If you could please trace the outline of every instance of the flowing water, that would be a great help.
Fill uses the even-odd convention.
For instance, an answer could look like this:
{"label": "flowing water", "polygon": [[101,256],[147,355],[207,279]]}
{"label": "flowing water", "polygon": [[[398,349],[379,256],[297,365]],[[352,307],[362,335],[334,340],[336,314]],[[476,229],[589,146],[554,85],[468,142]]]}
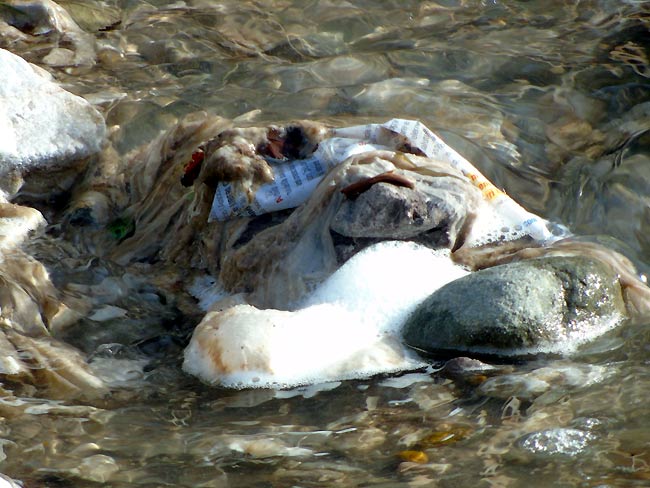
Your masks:
{"label": "flowing water", "polygon": [[[123,155],[145,143],[185,115],[200,110],[261,125],[300,118],[342,125],[400,117],[420,119],[528,209],[626,253],[644,274],[650,258],[650,4],[635,0],[428,1],[236,0],[63,0],[58,2],[96,42],[96,63],[71,65],[49,54],[58,43],[56,36],[42,35],[35,42],[10,45],[12,51],[50,70],[67,89],[88,99],[103,112],[117,148]],[[435,370],[441,362],[417,373],[327,384],[293,390],[227,390],[206,386],[181,372],[179,348],[153,346],[148,361],[126,351],[130,345],[106,344],[92,355],[94,367],[115,384],[111,397],[93,402],[47,400],[27,395],[0,399],[1,471],[31,487],[116,486],[259,487],[382,486],[625,487],[650,485],[650,334],[647,321],[639,320],[614,330],[569,358],[547,357],[512,365],[491,361],[495,369],[457,375]],[[147,316],[146,291],[129,305],[133,316]],[[175,319],[152,314],[138,326]],[[115,265],[105,263],[92,269],[105,278]],[[56,269],[56,259],[42,253],[35,256]],[[81,282],[85,278],[63,274],[57,279]]]}

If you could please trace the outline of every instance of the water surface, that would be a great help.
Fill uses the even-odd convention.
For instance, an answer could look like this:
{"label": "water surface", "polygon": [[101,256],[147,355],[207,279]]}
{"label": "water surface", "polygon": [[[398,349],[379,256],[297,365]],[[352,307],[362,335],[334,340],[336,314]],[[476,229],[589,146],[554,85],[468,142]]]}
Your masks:
{"label": "water surface", "polygon": [[[46,57],[60,40],[50,34],[8,48],[52,72],[67,89],[87,98],[104,113],[116,147],[124,156],[192,112],[203,111],[256,124],[279,123],[299,117],[343,126],[398,117],[422,120],[526,208],[625,252],[644,273],[650,260],[650,133],[650,8],[646,2],[613,0],[561,1],[301,1],[297,0],[217,1],[60,0],[61,4],[95,41],[96,60],[72,66]],[[570,358],[547,357],[514,364],[491,363],[498,369],[454,378],[435,371],[443,363],[413,374],[323,385],[291,391],[234,391],[208,387],[180,372],[180,348],[169,344],[108,344],[98,350],[78,338],[96,368],[116,385],[110,398],[95,402],[52,401],[27,395],[0,398],[1,470],[28,486],[177,486],[198,487],[339,486],[622,487],[650,485],[650,381],[648,320],[624,324]],[[118,266],[95,261],[89,273],[58,269],[46,242],[37,256],[49,265],[58,281],[97,284],[108,275],[122,276]],[[128,326],[164,330],[176,317],[156,318],[156,301],[124,300],[133,318]]]}

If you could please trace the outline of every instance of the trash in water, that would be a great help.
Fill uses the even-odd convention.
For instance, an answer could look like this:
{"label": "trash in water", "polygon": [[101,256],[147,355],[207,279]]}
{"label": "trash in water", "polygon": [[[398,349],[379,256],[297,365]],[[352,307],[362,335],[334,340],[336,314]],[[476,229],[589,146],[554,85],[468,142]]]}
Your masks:
{"label": "trash in water", "polygon": [[191,186],[199,174],[205,154],[203,150],[199,149],[193,153],[190,160],[185,167],[183,175],[181,179],[181,184],[186,187]]}
{"label": "trash in water", "polygon": [[[498,220],[501,232],[515,238],[529,236],[538,241],[547,242],[569,235],[567,230],[527,211],[494,185],[469,162],[419,121],[393,119],[383,124],[371,124],[352,127],[316,130],[294,126],[282,130],[275,128],[268,129],[265,134],[255,133],[251,138],[252,129],[245,129],[239,134],[217,147],[222,156],[230,154],[246,155],[246,159],[255,160],[257,164],[265,162],[269,167],[258,167],[253,173],[241,178],[260,183],[254,190],[252,184],[244,188],[234,179],[230,181],[220,180],[217,185],[209,218],[210,221],[223,221],[238,217],[250,217],[298,206],[307,200],[327,172],[352,156],[373,151],[388,151],[409,153],[448,163],[460,172],[478,189]],[[346,197],[354,199],[378,181],[412,189],[415,183],[404,176],[389,172],[350,185],[342,190]],[[189,163],[184,176],[191,171]],[[269,180],[267,171],[271,171],[272,175]]]}

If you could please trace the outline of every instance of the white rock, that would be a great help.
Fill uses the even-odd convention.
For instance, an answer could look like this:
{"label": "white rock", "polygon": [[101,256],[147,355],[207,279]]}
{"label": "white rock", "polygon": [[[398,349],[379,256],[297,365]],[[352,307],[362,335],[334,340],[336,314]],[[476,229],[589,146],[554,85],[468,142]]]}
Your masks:
{"label": "white rock", "polygon": [[184,370],[208,382],[230,387],[289,387],[304,384],[368,376],[382,372],[389,372],[418,367],[421,363],[406,355],[398,339],[390,334],[382,334],[367,324],[357,324],[358,316],[334,305],[325,304],[294,312],[274,310],[260,310],[249,305],[239,305],[221,312],[210,312],[197,328],[185,353]]}
{"label": "white rock", "polygon": [[22,483],[15,480],[3,474],[0,474],[0,488],[22,488]]}
{"label": "white rock", "polygon": [[105,123],[102,115],[85,100],[66,91],[45,76],[41,70],[31,65],[21,58],[0,48],[0,135],[0,175],[15,174],[24,174],[31,170],[48,168],[63,169],[73,162],[86,157],[99,151],[103,143],[106,131]]}
{"label": "white rock", "polygon": [[306,456],[312,455],[313,451],[305,448],[289,446],[277,439],[264,437],[255,438],[243,436],[234,437],[227,447],[235,452],[244,453],[253,458],[285,457]]}

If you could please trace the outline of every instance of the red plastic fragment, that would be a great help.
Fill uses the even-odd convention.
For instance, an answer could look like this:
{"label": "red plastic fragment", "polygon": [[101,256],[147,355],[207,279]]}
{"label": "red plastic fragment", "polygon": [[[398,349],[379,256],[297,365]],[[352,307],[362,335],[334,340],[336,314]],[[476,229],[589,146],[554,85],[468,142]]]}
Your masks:
{"label": "red plastic fragment", "polygon": [[202,163],[204,159],[205,155],[203,150],[199,149],[193,153],[189,162],[185,166],[183,175],[181,178],[181,184],[187,187],[192,185],[194,181],[198,176],[200,172]]}

